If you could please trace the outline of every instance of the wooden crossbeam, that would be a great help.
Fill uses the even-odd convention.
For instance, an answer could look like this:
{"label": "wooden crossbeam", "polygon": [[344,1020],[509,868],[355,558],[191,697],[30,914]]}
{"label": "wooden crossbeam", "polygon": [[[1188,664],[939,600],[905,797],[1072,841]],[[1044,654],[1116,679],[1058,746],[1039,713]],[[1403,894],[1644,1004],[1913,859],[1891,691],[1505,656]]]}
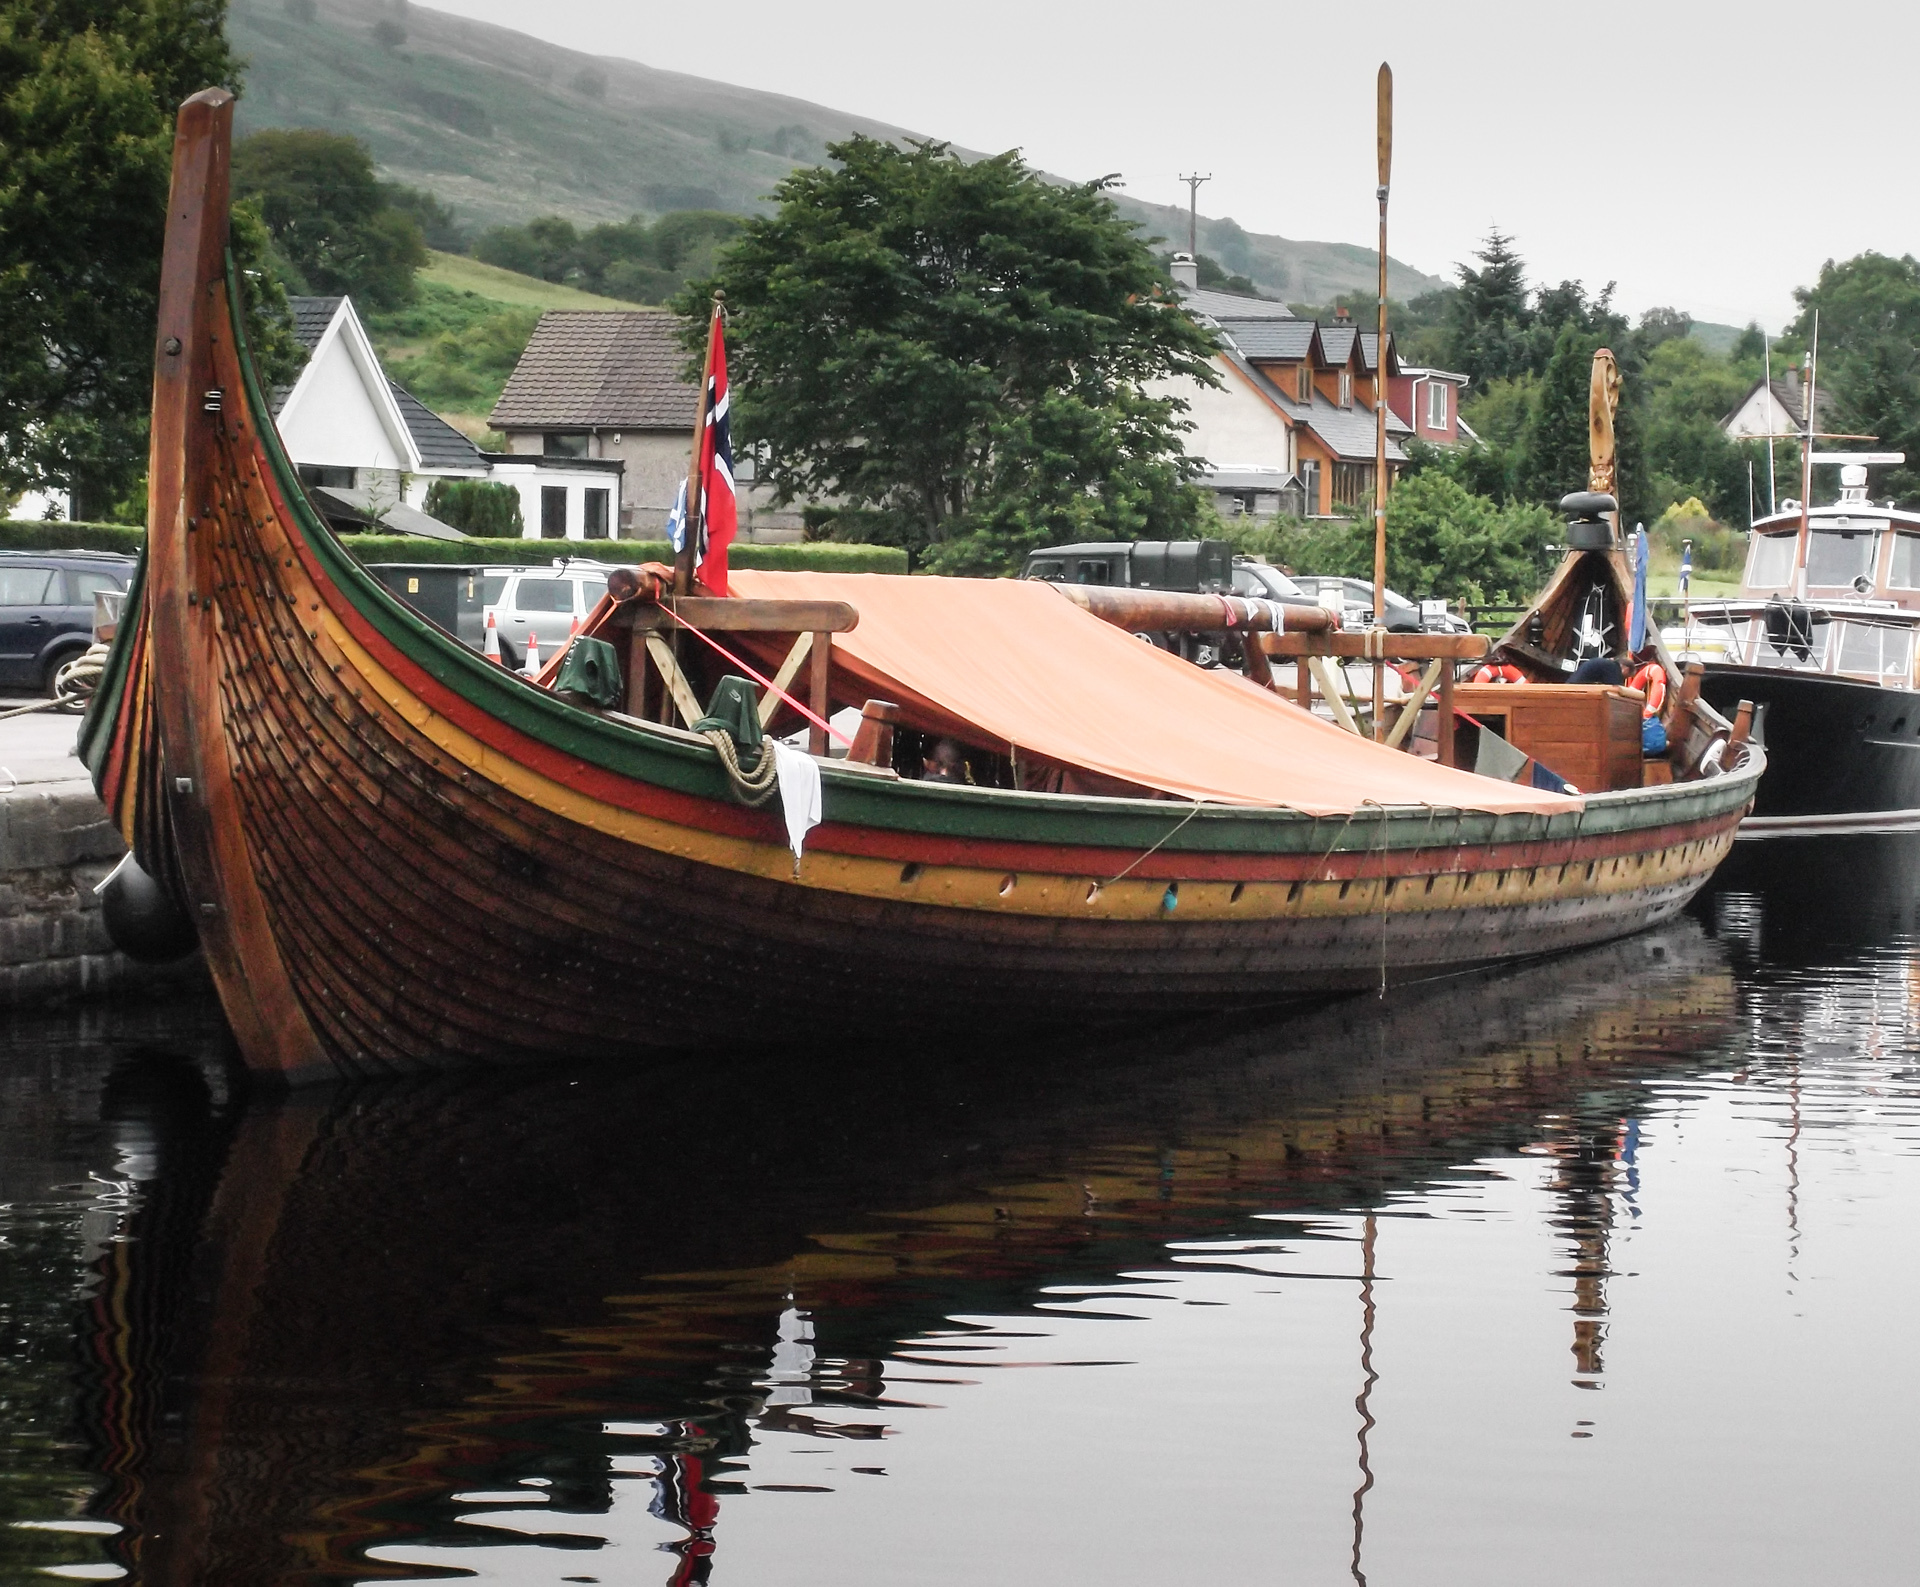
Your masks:
{"label": "wooden crossbeam", "polygon": [[1258,643],[1268,656],[1292,657],[1315,656],[1362,660],[1429,660],[1439,658],[1455,660],[1479,660],[1487,654],[1492,642],[1482,635],[1440,634],[1388,634],[1378,639],[1366,632],[1288,633],[1248,635],[1248,643]]}
{"label": "wooden crossbeam", "polygon": [[674,702],[687,726],[691,728],[694,722],[702,717],[703,713],[668,644],[656,633],[647,633],[646,638],[647,651],[658,668]]}
{"label": "wooden crossbeam", "polygon": [[1398,719],[1384,741],[1387,748],[1398,748],[1415,724],[1426,701],[1438,682],[1443,668],[1450,664],[1437,657],[1427,667],[1416,690],[1407,701]]}
{"label": "wooden crossbeam", "polygon": [[1309,665],[1324,697],[1339,726],[1357,735],[1360,729],[1356,720],[1347,706],[1342,681],[1338,680],[1329,660],[1320,654],[1309,657]]}
{"label": "wooden crossbeam", "polygon": [[811,631],[799,634],[772,680],[774,687],[764,692],[758,706],[759,721],[764,729],[781,703],[781,691],[789,691],[812,646],[813,636]]}
{"label": "wooden crossbeam", "polygon": [[[846,632],[858,626],[858,612],[850,603],[826,600],[787,600],[699,597],[683,597],[672,603],[672,612],[688,625],[707,632]],[[658,605],[632,603],[632,624],[636,630],[668,629],[676,625],[668,612]]]}

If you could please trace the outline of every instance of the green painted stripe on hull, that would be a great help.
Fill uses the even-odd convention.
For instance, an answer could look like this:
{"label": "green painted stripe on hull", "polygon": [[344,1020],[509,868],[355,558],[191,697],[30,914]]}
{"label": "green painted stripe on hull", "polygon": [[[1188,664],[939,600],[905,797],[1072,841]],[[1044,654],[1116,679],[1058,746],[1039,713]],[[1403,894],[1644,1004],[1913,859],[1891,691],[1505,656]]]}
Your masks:
{"label": "green painted stripe on hull", "polygon": [[125,699],[128,676],[131,670],[139,616],[143,605],[147,555],[144,543],[139,553],[103,673],[81,722],[74,752],[87,768],[97,793],[105,794],[101,785],[107,759]]}

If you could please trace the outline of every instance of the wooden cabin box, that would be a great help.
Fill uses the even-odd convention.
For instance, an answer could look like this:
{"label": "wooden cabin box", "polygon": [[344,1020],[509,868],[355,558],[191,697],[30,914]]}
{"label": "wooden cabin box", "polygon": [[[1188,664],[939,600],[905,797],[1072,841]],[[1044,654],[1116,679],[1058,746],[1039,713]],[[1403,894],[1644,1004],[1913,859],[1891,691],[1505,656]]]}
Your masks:
{"label": "wooden cabin box", "polygon": [[1455,705],[1582,791],[1594,792],[1639,787],[1643,781],[1641,730],[1643,698],[1639,692],[1608,685],[1547,684],[1461,684],[1455,688]]}

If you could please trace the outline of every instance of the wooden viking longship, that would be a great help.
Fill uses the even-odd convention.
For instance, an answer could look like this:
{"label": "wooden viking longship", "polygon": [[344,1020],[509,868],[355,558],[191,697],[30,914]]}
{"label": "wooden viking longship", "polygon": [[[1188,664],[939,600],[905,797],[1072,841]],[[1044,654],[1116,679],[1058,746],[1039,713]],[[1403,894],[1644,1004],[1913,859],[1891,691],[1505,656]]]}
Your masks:
{"label": "wooden viking longship", "polygon": [[[730,600],[629,594],[590,625],[621,659],[625,710],[596,709],[490,664],[399,602],[340,546],[305,498],[249,361],[227,230],[230,95],[210,89],[180,112],[158,326],[147,563],[82,735],[82,751],[141,872],[193,926],[247,1065],[289,1080],[572,1057],[1121,1022],[1326,995],[1615,938],[1678,913],[1726,853],[1761,770],[1758,749],[1733,750],[1718,776],[1573,797],[1475,775],[1357,739],[1247,680],[1186,666],[1035,583],[758,573]],[[821,817],[796,858],[779,802],[742,802],[747,748],[689,728],[705,685],[738,668],[681,631],[692,625],[795,677],[807,639],[816,714],[874,702],[874,725],[950,738],[1006,770],[1005,786],[957,786],[900,776],[868,732],[846,758],[817,755]],[[800,720],[784,693],[758,709],[775,732]]]}

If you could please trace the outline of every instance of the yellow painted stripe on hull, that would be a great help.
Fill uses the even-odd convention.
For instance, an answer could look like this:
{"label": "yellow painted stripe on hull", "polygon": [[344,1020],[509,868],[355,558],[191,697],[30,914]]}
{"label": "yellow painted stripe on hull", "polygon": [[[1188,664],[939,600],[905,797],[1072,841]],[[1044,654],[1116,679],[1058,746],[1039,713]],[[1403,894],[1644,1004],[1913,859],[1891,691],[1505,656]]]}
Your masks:
{"label": "yellow painted stripe on hull", "polygon": [[321,608],[326,638],[387,704],[453,760],[504,790],[558,817],[651,850],[733,872],[834,893],[1007,915],[1128,921],[1198,921],[1361,918],[1455,908],[1545,904],[1560,900],[1637,891],[1710,872],[1733,841],[1732,829],[1720,836],[1652,853],[1596,862],[1590,879],[1586,862],[1504,871],[1475,871],[1398,883],[1382,898],[1388,879],[1314,882],[1181,882],[1175,910],[1167,909],[1167,884],[1158,880],[1092,878],[933,865],[915,867],[909,882],[896,861],[812,851],[796,869],[788,848],[693,829],[617,807],[577,791],[492,750],[426,705],[374,660],[329,610]]}

